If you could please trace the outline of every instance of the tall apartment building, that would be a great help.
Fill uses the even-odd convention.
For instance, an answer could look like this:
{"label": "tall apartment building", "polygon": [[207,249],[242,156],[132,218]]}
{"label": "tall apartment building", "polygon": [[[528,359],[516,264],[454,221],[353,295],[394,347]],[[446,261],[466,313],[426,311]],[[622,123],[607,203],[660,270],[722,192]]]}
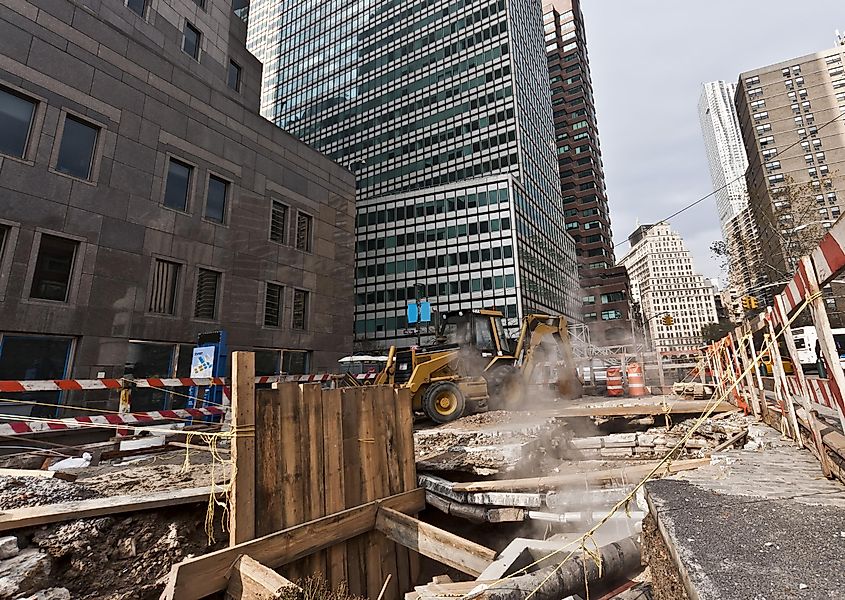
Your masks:
{"label": "tall apartment building", "polygon": [[262,113],[286,130],[345,166],[357,177],[356,282],[355,328],[358,347],[383,347],[417,339],[406,323],[406,305],[416,299],[428,299],[439,312],[494,306],[504,311],[512,328],[525,312],[536,311],[577,316],[579,297],[573,238],[566,233],[553,144],[554,137],[540,4],[535,0],[384,0],[376,2],[257,0],[252,3],[248,45],[264,63]]}
{"label": "tall apartment building", "polygon": [[582,290],[582,318],[589,326],[592,342],[598,345],[611,345],[631,341],[631,331],[628,275],[623,267],[616,264],[589,63],[584,20],[579,0],[554,0],[544,5],[544,22],[547,58],[552,94],[552,103],[559,174],[564,206],[565,227],[575,240],[579,279]]}
{"label": "tall apartment building", "polygon": [[[713,286],[711,281],[696,273],[691,256],[679,234],[674,232],[666,222],[653,225],[642,225],[628,237],[632,247],[620,262],[628,269],[631,285],[632,299],[637,302],[642,312],[642,320],[649,334],[652,345],[657,351],[684,351],[696,348],[702,343],[702,327],[718,321]],[[674,321],[672,325],[663,324],[663,315],[671,315]]]}
{"label": "tall apartment building", "polygon": [[794,271],[798,259],[814,247],[829,226],[840,217],[845,200],[845,91],[845,47],[838,46],[825,51],[785,61],[741,74],[736,92],[735,102],[742,135],[749,162],[747,175],[751,212],[760,236],[763,275],[774,283],[786,281]]}
{"label": "tall apartment building", "polygon": [[[191,352],[199,334],[222,330],[228,335],[229,350],[257,350],[257,370],[267,374],[335,368],[337,359],[352,350],[354,176],[259,116],[261,65],[245,48],[246,24],[232,12],[232,0],[117,1],[35,0],[0,5],[0,220],[0,379],[41,379],[121,377],[128,362],[137,376],[190,376]],[[162,394],[133,394],[133,409],[161,407]],[[51,393],[43,401],[61,401]]]}
{"label": "tall apartment building", "polygon": [[760,263],[758,232],[750,214],[747,184],[745,178],[748,162],[734,103],[736,85],[720,81],[704,83],[698,107],[701,126],[710,173],[715,192],[715,198],[722,236],[728,249],[729,283],[737,298],[746,295],[753,295],[766,282],[760,276]]}

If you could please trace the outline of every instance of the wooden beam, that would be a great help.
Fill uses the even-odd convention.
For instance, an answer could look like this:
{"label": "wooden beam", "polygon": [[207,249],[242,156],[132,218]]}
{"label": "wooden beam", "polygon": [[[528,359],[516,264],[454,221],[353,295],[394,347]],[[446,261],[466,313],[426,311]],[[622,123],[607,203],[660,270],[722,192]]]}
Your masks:
{"label": "wooden beam", "polygon": [[0,512],[0,532],[21,528],[85,518],[140,511],[178,505],[208,502],[213,489],[223,494],[220,486],[213,487],[206,487],[156,492],[142,495],[120,496],[68,502],[59,504],[14,509]]}
{"label": "wooden beam", "polygon": [[[528,491],[537,491],[569,486],[595,485],[600,485],[614,481],[624,481],[628,482],[637,481],[651,472],[657,464],[656,461],[635,466],[568,474],[520,479],[483,481],[463,483],[455,483],[452,489],[456,492]],[[710,464],[710,458],[701,459],[675,460],[668,467],[664,465],[655,474],[660,475],[693,469]]]}
{"label": "wooden beam", "polygon": [[287,600],[294,600],[303,596],[303,590],[298,586],[277,573],[246,555],[242,555],[236,561],[227,575],[229,581],[226,596],[227,600],[278,600],[283,598]]}
{"label": "wooden beam", "polygon": [[30,469],[4,468],[0,468],[0,476],[17,477],[55,478],[71,482],[75,481],[77,478],[77,474],[65,473],[57,471]]}
{"label": "wooden beam", "polygon": [[[541,417],[563,418],[584,417],[640,416],[639,415],[653,416],[667,414],[666,406],[658,402],[647,402],[639,404],[623,405],[616,403],[607,403],[595,406],[573,406],[557,409],[532,411],[532,414]],[[670,402],[668,414],[699,414],[707,412],[713,405],[713,401],[679,400],[674,402]],[[727,402],[720,402],[714,410],[713,414],[735,410],[735,406]]]}
{"label": "wooden beam", "polygon": [[255,389],[254,353],[249,352],[234,352],[232,370],[232,425],[235,435],[232,445],[232,462],[233,466],[232,487],[230,498],[230,547],[255,538]]}
{"label": "wooden beam", "polygon": [[390,539],[412,550],[443,564],[457,569],[476,578],[492,563],[496,556],[495,551],[386,507],[379,507],[375,528]]}
{"label": "wooden beam", "polygon": [[385,506],[404,513],[417,513],[425,508],[424,490],[418,489],[371,502],[293,527],[219,551],[183,561],[172,568],[168,584],[162,595],[163,600],[198,600],[227,588],[226,572],[240,555],[247,554],[266,566],[275,569],[336,544],[368,532],[374,529],[379,506]]}

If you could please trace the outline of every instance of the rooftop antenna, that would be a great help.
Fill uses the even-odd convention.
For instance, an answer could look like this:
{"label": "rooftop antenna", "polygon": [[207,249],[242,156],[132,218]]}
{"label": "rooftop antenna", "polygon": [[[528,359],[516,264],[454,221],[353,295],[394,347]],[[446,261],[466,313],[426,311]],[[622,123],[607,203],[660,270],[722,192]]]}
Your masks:
{"label": "rooftop antenna", "polygon": [[845,46],[845,34],[841,34],[839,30],[837,29],[836,28],[835,33],[837,45],[840,45]]}

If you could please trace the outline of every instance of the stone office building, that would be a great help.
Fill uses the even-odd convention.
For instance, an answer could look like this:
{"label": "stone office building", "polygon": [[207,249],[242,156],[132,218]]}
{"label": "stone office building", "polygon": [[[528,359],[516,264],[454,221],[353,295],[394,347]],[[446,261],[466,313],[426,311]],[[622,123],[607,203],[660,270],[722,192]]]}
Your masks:
{"label": "stone office building", "polygon": [[230,350],[256,349],[259,372],[272,373],[331,369],[352,348],[354,176],[259,116],[261,65],[245,48],[245,9],[233,14],[231,0],[19,0],[0,4],[0,379],[121,377],[128,362],[137,376],[188,376],[192,348],[201,332],[227,331]]}

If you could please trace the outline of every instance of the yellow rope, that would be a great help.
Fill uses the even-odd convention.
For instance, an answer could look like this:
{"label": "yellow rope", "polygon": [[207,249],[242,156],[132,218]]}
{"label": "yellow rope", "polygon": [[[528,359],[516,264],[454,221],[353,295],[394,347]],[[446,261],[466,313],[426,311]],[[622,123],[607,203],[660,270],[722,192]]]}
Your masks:
{"label": "yellow rope", "polygon": [[[563,552],[572,545],[580,542],[579,547],[572,550],[557,565],[531,592],[524,600],[529,600],[570,560],[577,550],[587,551],[585,541],[590,540],[596,545],[593,535],[615,515],[623,506],[627,507],[635,497],[637,492],[665,466],[669,474],[671,469],[672,457],[677,451],[681,449],[692,436],[707,420],[738,385],[741,380],[755,369],[761,361],[762,356],[758,356],[757,361],[749,361],[749,365],[743,372],[720,397],[714,401],[706,409],[687,432],[663,457],[645,477],[596,524],[579,538],[571,541],[548,555],[537,560],[511,574],[485,585],[485,591],[524,573],[529,569]],[[791,325],[809,305],[811,301],[822,295],[818,293],[807,297],[801,306],[783,327],[776,337],[781,337],[785,332],[790,330]],[[596,551],[598,557],[596,561],[597,567],[601,570],[600,557]]]}

